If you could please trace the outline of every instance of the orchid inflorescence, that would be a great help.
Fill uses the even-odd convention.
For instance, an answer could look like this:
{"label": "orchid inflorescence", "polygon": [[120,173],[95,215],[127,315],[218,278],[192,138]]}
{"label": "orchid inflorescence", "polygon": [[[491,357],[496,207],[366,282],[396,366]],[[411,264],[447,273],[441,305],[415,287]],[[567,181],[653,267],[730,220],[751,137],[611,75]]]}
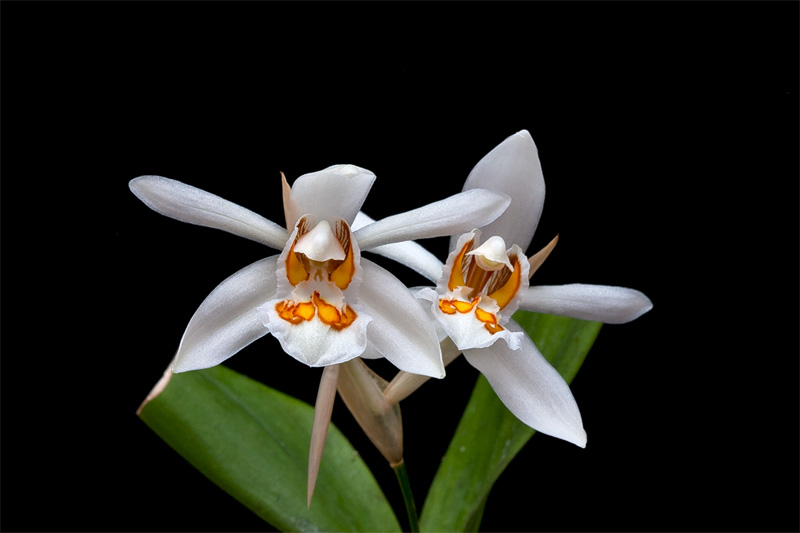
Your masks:
{"label": "orchid inflorescence", "polygon": [[[530,278],[552,251],[557,237],[540,252],[526,256],[543,208],[545,188],[537,147],[525,129],[507,138],[476,164],[465,182],[462,192],[414,210],[375,221],[360,210],[376,177],[371,171],[352,165],[336,165],[298,177],[291,186],[282,174],[285,227],[215,195],[177,181],[158,176],[142,176],[130,181],[130,190],[153,211],[182,221],[223,230],[261,243],[279,252],[240,269],[215,288],[191,318],[161,388],[172,374],[216,366],[261,337],[271,333],[289,356],[311,367],[324,367],[317,399],[309,455],[308,499],[310,503],[337,390],[367,435],[393,466],[403,463],[402,430],[397,404],[431,377],[444,378],[446,366],[460,354],[486,377],[500,399],[517,418],[536,430],[584,447],[587,441],[579,410],[567,383],[545,359],[525,332],[510,316],[518,309],[610,323],[627,323],[651,309],[651,301],[641,292],[628,288],[592,285],[530,286]],[[433,283],[430,287],[409,289],[389,271],[362,256],[363,251],[385,256],[416,271]],[[444,264],[415,240],[449,235],[451,250]],[[385,358],[400,371],[389,383],[372,372],[362,360]]]}

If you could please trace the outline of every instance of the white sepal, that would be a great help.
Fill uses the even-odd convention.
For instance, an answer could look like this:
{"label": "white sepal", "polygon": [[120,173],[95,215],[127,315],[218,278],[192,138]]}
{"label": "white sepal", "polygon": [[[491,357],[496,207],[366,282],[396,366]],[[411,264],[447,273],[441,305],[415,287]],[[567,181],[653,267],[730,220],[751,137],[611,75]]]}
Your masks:
{"label": "white sepal", "polygon": [[[500,235],[507,243],[518,244],[524,252],[530,244],[542,212],[545,195],[545,184],[536,146],[528,131],[523,130],[507,138],[479,161],[470,173],[464,185],[463,190],[482,188],[504,193],[511,198],[511,204],[505,212],[493,222],[481,228],[485,235]],[[456,238],[452,237],[451,248]]]}
{"label": "white sepal", "polygon": [[389,272],[363,257],[361,261],[364,279],[360,289],[360,304],[373,319],[367,332],[370,344],[399,369],[410,373],[421,374],[441,379],[445,374],[438,337],[433,324],[421,303],[413,297],[406,287]]}
{"label": "white sepal", "polygon": [[318,220],[332,220],[338,217],[343,219],[351,226],[375,180],[375,175],[368,170],[352,165],[334,165],[321,171],[304,174],[296,179],[292,185],[288,203],[285,201],[287,227],[293,227],[301,216],[308,213],[314,214]]}
{"label": "white sepal", "polygon": [[[489,347],[479,350],[467,350],[463,352],[468,362],[485,376],[500,399],[517,418],[537,431],[568,441],[582,447],[586,446],[586,435],[578,407],[568,385],[558,372],[548,363],[527,335],[523,334],[522,344],[519,350],[513,351],[504,343],[496,343]],[[513,320],[508,323],[509,329],[522,330]]]}
{"label": "white sepal", "polygon": [[[442,272],[443,264],[437,257],[419,244],[413,241],[405,241],[370,248],[369,252],[386,257],[402,264],[415,271],[434,283],[438,282]],[[354,231],[376,221],[362,212],[359,212],[351,228]]]}
{"label": "white sepal", "polygon": [[382,245],[410,240],[459,234],[489,223],[501,215],[511,201],[505,194],[481,189],[476,189],[457,194],[447,198],[407,212],[385,218],[365,226],[353,232],[363,251]]}
{"label": "white sepal", "polygon": [[247,209],[215,195],[178,181],[159,176],[141,176],[130,181],[129,189],[145,204],[158,213],[184,222],[222,230],[263,244],[278,250],[283,248],[289,236],[288,232],[279,225]]}
{"label": "white sepal", "polygon": [[634,320],[651,309],[653,305],[649,298],[640,291],[628,288],[609,286],[582,284],[569,284],[557,286],[540,286],[530,287],[522,293],[520,309],[612,324],[620,324]]}
{"label": "white sepal", "polygon": [[180,343],[173,368],[175,373],[212,367],[224,361],[252,342],[270,332],[263,325],[256,308],[275,296],[276,284],[275,272],[277,256],[272,256],[252,264],[233,274],[216,287],[202,303],[190,321]]}

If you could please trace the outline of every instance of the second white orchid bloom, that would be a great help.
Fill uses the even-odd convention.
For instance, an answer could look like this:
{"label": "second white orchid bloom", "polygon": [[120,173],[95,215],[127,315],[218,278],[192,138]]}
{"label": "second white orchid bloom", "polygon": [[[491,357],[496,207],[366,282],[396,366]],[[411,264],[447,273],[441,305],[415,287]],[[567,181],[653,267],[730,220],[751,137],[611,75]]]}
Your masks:
{"label": "second white orchid bloom", "polygon": [[[546,360],[525,332],[510,316],[518,309],[611,323],[623,323],[635,319],[653,306],[650,300],[640,292],[629,288],[576,284],[557,286],[529,287],[528,280],[555,245],[555,239],[539,253],[529,259],[524,254],[533,237],[543,207],[545,186],[537,149],[529,133],[523,130],[509,137],[478,162],[465,182],[464,191],[484,188],[508,194],[512,198],[511,205],[500,217],[480,229],[451,237],[451,252],[445,265],[416,243],[400,243],[373,250],[407,265],[437,283],[437,287],[419,290],[417,296],[430,302],[431,313],[448,337],[442,344],[449,347],[446,363],[462,351],[469,363],[485,376],[502,401],[520,420],[539,431],[568,441],[582,447],[587,443],[578,407],[566,382]],[[387,387],[387,395],[398,402],[423,381],[402,373]],[[489,237],[481,243],[481,235]]]}

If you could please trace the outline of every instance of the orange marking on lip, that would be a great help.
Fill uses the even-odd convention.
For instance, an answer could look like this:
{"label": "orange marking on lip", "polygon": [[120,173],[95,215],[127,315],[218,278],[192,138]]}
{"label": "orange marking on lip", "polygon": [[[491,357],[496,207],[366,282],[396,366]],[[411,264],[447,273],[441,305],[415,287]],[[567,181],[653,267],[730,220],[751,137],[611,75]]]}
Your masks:
{"label": "orange marking on lip", "polygon": [[333,329],[340,330],[346,328],[356,320],[358,315],[351,307],[345,305],[342,313],[341,318],[340,324],[336,325],[332,325]]}
{"label": "orange marking on lip", "polygon": [[478,320],[484,323],[484,326],[492,335],[505,329],[497,323],[497,319],[495,315],[484,310],[480,308],[475,308],[475,315]]}
{"label": "orange marking on lip", "polygon": [[470,302],[454,299],[449,300],[441,299],[439,301],[439,307],[441,311],[447,314],[455,314],[456,312],[464,314],[469,312],[473,309],[480,299],[480,297],[475,297]]}
{"label": "orange marking on lip", "polygon": [[343,311],[341,311],[321,298],[318,292],[315,291],[312,296],[312,300],[318,311],[318,316],[323,323],[338,331],[347,327],[355,321],[357,317],[357,313],[345,304]]}
{"label": "orange marking on lip", "polygon": [[312,300],[307,302],[296,303],[289,300],[284,300],[277,303],[275,309],[279,317],[295,325],[312,320],[315,315],[326,325],[338,331],[347,328],[357,319],[358,315],[353,309],[345,304],[342,310],[340,310],[320,297],[319,293],[316,290],[312,295]]}
{"label": "orange marking on lip", "polygon": [[336,307],[328,303],[320,297],[319,293],[315,291],[312,296],[312,300],[318,311],[318,316],[323,323],[329,326],[340,323],[341,321],[341,316]]}
{"label": "orange marking on lip", "polygon": [[491,334],[494,334],[500,331],[504,331],[504,328],[498,324],[494,323],[485,323],[484,326]]}
{"label": "orange marking on lip", "polygon": [[454,300],[453,304],[457,311],[461,313],[467,313],[473,309],[478,302],[480,298],[475,296],[470,302],[466,302],[458,300]]}
{"label": "orange marking on lip", "polygon": [[275,309],[279,316],[283,319],[295,325],[305,321],[312,320],[316,312],[314,304],[310,302],[302,302],[298,304],[287,300],[284,300],[275,305]]}
{"label": "orange marking on lip", "polygon": [[455,314],[457,311],[456,307],[453,304],[453,300],[449,300],[439,299],[439,307],[442,312],[446,314]]}

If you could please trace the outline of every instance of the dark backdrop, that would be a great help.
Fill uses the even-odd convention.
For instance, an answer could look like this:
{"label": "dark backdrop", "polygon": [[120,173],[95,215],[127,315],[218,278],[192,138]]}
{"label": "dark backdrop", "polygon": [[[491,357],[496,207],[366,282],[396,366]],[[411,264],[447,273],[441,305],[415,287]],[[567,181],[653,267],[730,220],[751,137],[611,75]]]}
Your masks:
{"label": "dark backdrop", "polygon": [[[126,182],[141,174],[160,174],[198,186],[281,222],[279,171],[291,178],[338,163],[357,163],[379,176],[364,208],[375,217],[394,214],[457,192],[474,163],[508,135],[527,128],[538,145],[547,184],[547,200],[531,252],[560,234],[559,246],[534,280],[539,284],[592,283],[635,287],[652,298],[655,309],[632,324],[605,327],[572,387],[590,439],[585,451],[550,437],[536,436],[500,478],[484,514],[484,530],[625,531],[660,530],[763,531],[798,530],[798,6],[797,2],[631,3],[22,3],[0,3],[2,49],[2,529],[25,531],[243,531],[264,529],[264,524],[191,468],[133,414],[167,364],[191,315],[208,292],[227,275],[272,252],[250,241],[160,217],[133,197]],[[408,466],[420,505],[478,373],[460,359],[442,382],[430,383],[403,404]],[[278,344],[268,337],[229,360],[231,367],[312,403],[320,373],[273,353]],[[373,469],[403,519],[393,477],[339,401],[333,416]],[[443,259],[446,240],[425,242]],[[409,285],[423,282],[414,273],[400,273]]]}

